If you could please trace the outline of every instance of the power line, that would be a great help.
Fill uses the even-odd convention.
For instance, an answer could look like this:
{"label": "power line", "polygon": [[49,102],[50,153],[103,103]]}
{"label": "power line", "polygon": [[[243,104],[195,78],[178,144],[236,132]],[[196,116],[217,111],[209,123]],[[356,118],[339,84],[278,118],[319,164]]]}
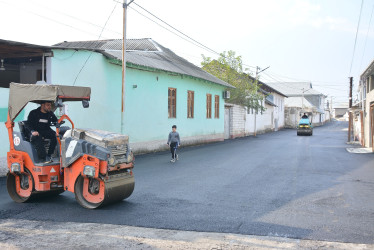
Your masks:
{"label": "power line", "polygon": [[269,74],[271,72],[272,75],[282,78],[304,82],[312,82],[314,86],[315,85],[317,84],[315,83],[328,83],[332,86],[333,85],[330,83],[336,84],[340,84],[335,86],[340,86],[341,84],[345,84],[345,82],[334,82],[328,81],[312,80],[299,79],[292,77],[284,76],[274,72],[270,71],[268,71]]}
{"label": "power line", "polygon": [[187,35],[181,31],[179,29],[175,28],[166,22],[164,21],[160,18],[150,12],[135,2],[134,3],[134,4],[149,14],[155,18],[168,26],[179,33],[193,41],[198,44],[202,46],[213,53],[219,55],[221,54],[212,49],[199,42],[191,37]]}
{"label": "power line", "polygon": [[[59,24],[65,26],[79,31],[82,32],[89,34],[93,36],[96,36],[96,34],[94,34],[85,30],[77,28],[73,26],[56,20],[39,14],[29,10],[23,9],[25,8],[21,8],[18,6],[16,6],[26,12],[30,13],[34,15],[42,18]],[[2,3],[12,5],[14,6],[14,4],[11,4],[6,2],[0,1]]]}
{"label": "power line", "polygon": [[129,8],[136,12],[140,15],[146,18],[152,22],[167,30],[168,31],[184,40],[196,46],[197,46],[202,49],[206,49],[205,48],[197,44],[196,44],[189,40],[183,37],[175,32],[174,32],[171,30],[165,27],[148,17],[140,12],[134,8],[130,6],[129,7]]}
{"label": "power line", "polygon": [[349,75],[350,77],[352,69],[354,58],[355,52],[357,40],[358,34],[360,23],[362,12],[363,4],[364,0],[362,0],[361,5],[360,11],[359,18],[356,31],[355,40],[353,50],[352,58],[350,68]]}
{"label": "power line", "polygon": [[365,40],[364,48],[362,56],[360,66],[360,70],[362,65],[362,64],[366,49],[367,40],[371,25],[371,22],[374,11],[374,4],[373,2],[373,6],[370,17],[369,24]]}
{"label": "power line", "polygon": [[[82,66],[82,67],[78,73],[74,81],[73,86],[74,86],[78,77],[87,63],[91,56],[94,51],[92,50],[86,60]],[[117,6],[118,5],[114,5],[114,7],[112,11],[106,21],[103,27],[97,40],[99,40],[100,39],[105,28],[109,20]]]}
{"label": "power line", "polygon": [[[81,19],[71,15],[65,13],[49,7],[35,3],[33,0],[30,1],[34,2],[33,5],[36,5],[44,8],[48,10],[50,10],[57,13],[61,15],[63,15],[81,22],[88,24],[92,26],[94,26],[101,29],[104,28],[103,26],[96,24],[86,20]],[[115,33],[119,35],[122,35],[122,33],[118,32],[117,31],[106,28],[104,29],[107,31],[111,31],[109,32]]]}
{"label": "power line", "polygon": [[[138,4],[134,2],[134,4],[147,13],[169,27],[175,31],[170,30],[156,21],[145,15],[139,11],[134,8],[130,6],[130,8],[149,20],[163,28],[175,35],[192,44],[211,53],[221,56],[223,56],[222,54],[216,51],[205,45],[188,35],[171,25],[157,16]],[[248,65],[244,63],[241,65],[252,68],[257,68],[254,66]],[[112,1],[122,4],[121,2],[114,0]]]}

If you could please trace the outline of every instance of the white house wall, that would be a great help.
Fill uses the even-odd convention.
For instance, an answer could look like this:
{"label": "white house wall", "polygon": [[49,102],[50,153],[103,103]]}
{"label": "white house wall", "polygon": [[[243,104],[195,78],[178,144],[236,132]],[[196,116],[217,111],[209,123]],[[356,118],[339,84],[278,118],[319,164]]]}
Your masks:
{"label": "white house wall", "polygon": [[371,142],[370,119],[370,104],[374,102],[374,91],[370,91],[370,92],[366,94],[365,111],[364,130],[365,142],[365,146],[370,147],[372,146]]}
{"label": "white house wall", "polygon": [[[251,111],[248,115],[247,109],[245,107],[238,105],[230,105],[230,138],[234,138],[248,136],[254,134],[255,120],[255,116]],[[262,114],[260,113],[256,115],[256,133],[259,134],[267,132],[274,131],[274,107],[266,104],[266,110]],[[282,128],[278,126],[279,129]]]}

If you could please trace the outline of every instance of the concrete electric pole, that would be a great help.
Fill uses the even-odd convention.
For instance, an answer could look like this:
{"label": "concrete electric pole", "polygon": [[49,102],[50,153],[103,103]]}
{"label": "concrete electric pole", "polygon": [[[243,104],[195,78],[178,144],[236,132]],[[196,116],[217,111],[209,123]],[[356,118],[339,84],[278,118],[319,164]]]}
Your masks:
{"label": "concrete electric pole", "polygon": [[127,11],[127,7],[135,0],[131,0],[128,4],[127,0],[123,0],[123,28],[122,47],[122,84],[121,103],[121,133],[124,134],[124,123],[125,103],[125,84],[126,66],[126,25]]}
{"label": "concrete electric pole", "polygon": [[349,119],[348,136],[348,142],[352,141],[351,140],[352,124],[352,114],[351,110],[352,106],[352,95],[353,81],[353,77],[349,77],[350,81],[349,99],[349,109],[348,111],[349,115]]}
{"label": "concrete electric pole", "polygon": [[[256,86],[255,90],[257,91],[257,85],[259,72],[260,73],[268,69],[271,66],[266,67],[266,68],[261,70],[260,67],[256,66],[256,70],[255,85]],[[256,136],[256,116],[258,111],[257,110],[256,108],[254,115],[254,136]],[[256,101],[257,103],[257,100]]]}

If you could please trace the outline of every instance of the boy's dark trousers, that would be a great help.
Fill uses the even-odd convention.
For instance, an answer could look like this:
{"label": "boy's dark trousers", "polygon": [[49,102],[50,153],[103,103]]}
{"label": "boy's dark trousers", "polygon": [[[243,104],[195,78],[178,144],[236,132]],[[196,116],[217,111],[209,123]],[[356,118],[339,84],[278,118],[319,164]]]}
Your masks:
{"label": "boy's dark trousers", "polygon": [[172,142],[174,143],[170,143],[170,150],[172,155],[172,159],[176,158],[175,157],[175,152],[177,144],[177,142]]}
{"label": "boy's dark trousers", "polygon": [[42,137],[46,139],[51,139],[47,155],[50,156],[52,155],[54,151],[57,144],[56,134],[57,133],[52,130],[48,130],[46,131],[41,131],[39,132],[39,136],[31,136],[31,141],[32,145],[34,145],[38,154],[39,160],[40,160],[44,161],[46,158],[46,151],[43,142]]}

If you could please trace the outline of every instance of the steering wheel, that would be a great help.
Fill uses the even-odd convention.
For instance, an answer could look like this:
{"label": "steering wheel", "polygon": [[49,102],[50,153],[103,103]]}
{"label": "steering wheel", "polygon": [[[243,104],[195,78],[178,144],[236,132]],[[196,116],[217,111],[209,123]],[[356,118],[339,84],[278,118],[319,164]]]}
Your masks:
{"label": "steering wheel", "polygon": [[60,121],[53,122],[52,121],[51,126],[55,126],[57,128],[62,127],[60,126],[66,122],[62,120],[63,121],[58,122]]}

